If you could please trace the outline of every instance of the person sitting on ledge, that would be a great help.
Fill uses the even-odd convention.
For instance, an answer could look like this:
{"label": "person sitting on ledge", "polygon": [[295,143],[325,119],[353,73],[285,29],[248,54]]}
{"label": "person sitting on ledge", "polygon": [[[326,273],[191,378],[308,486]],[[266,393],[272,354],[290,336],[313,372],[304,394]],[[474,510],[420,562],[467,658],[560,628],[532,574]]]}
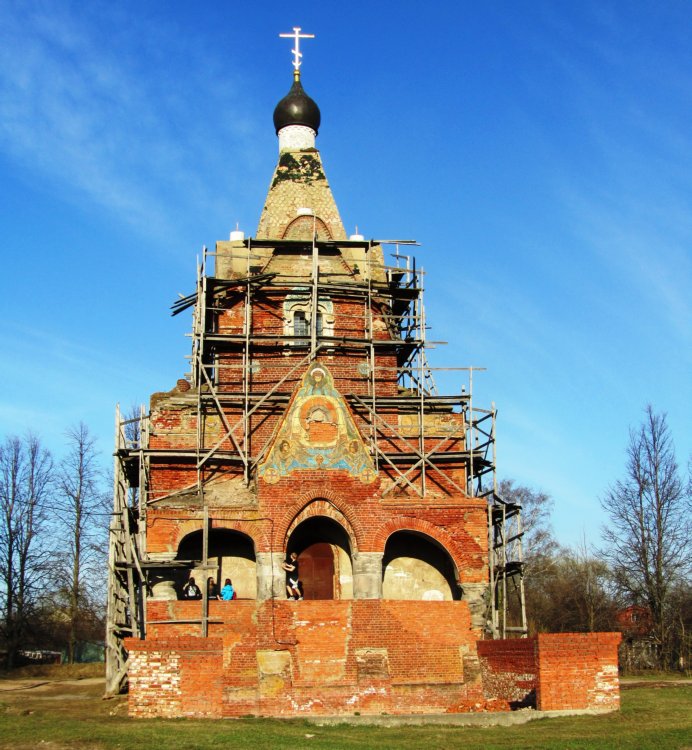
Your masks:
{"label": "person sitting on ledge", "polygon": [[198,600],[202,598],[202,593],[198,586],[196,585],[194,577],[190,577],[186,584],[182,588],[183,599],[190,600]]}
{"label": "person sitting on ledge", "polygon": [[218,588],[212,576],[207,578],[207,596],[208,600],[217,600],[220,598]]}
{"label": "person sitting on ledge", "polygon": [[229,601],[236,598],[235,591],[230,578],[227,578],[223,587],[221,590],[221,599],[225,601]]}

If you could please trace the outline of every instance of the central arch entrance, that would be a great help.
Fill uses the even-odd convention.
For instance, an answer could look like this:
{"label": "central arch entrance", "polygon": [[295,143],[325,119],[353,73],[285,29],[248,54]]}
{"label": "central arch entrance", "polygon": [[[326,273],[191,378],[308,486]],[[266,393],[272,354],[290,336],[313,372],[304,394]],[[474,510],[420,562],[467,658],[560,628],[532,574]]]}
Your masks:
{"label": "central arch entrance", "polygon": [[300,523],[291,534],[287,546],[287,554],[294,552],[298,553],[299,575],[303,595],[306,600],[353,599],[353,578],[350,541],[348,535],[341,525],[332,519],[324,516],[314,516]]}

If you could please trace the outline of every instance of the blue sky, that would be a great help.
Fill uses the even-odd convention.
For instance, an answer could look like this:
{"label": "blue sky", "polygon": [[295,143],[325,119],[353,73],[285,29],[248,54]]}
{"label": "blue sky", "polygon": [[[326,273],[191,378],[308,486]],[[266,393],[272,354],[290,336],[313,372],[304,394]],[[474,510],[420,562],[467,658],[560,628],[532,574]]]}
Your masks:
{"label": "blue sky", "polygon": [[[35,430],[58,453],[65,428],[83,419],[97,434],[105,462],[112,448],[114,405],[147,402],[150,392],[170,389],[187,370],[189,317],[169,318],[169,304],[194,288],[196,257],[236,226],[253,235],[278,153],[271,112],[291,84],[290,42],[277,37],[297,25],[318,38],[304,43],[303,83],[323,112],[318,144],[347,232],[357,226],[368,237],[416,238],[426,275],[426,304],[432,339],[449,342],[430,353],[433,366],[486,366],[474,379],[474,400],[497,406],[499,474],[548,491],[555,500],[553,524],[561,542],[597,541],[603,517],[597,500],[623,471],[628,427],[637,424],[648,401],[668,416],[681,465],[687,464],[691,442],[692,130],[692,6],[688,1],[648,2],[311,2],[238,4],[217,2],[5,2],[0,5],[0,237],[3,263],[0,327],[4,378],[0,398],[1,434]],[[440,391],[458,392],[463,374],[450,372],[438,376]]]}

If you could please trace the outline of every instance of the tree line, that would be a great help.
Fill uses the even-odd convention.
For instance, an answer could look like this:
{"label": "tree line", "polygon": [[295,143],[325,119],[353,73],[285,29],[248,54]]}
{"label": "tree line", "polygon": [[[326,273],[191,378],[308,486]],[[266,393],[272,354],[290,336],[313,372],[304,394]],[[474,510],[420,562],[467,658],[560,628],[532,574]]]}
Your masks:
{"label": "tree line", "polygon": [[692,509],[692,463],[688,462],[686,475],[679,467],[665,414],[658,414],[648,405],[640,425],[630,430],[624,473],[602,495],[601,504],[607,520],[598,543],[585,538],[574,547],[563,546],[555,539],[549,524],[553,501],[546,493],[518,485],[509,479],[500,483],[499,492],[504,499],[519,502],[523,506],[526,608],[529,632],[585,632],[622,630],[624,637],[621,659],[632,667],[654,667],[664,669],[689,669],[692,655],[692,553],[690,513]]}
{"label": "tree line", "polygon": [[4,664],[8,669],[16,665],[20,651],[36,649],[63,651],[71,664],[77,657],[81,643],[104,640],[105,572],[110,501],[104,489],[105,476],[99,465],[95,439],[85,424],[81,423],[65,432],[64,456],[56,460],[37,435],[7,436],[0,445],[0,647],[4,652]]}

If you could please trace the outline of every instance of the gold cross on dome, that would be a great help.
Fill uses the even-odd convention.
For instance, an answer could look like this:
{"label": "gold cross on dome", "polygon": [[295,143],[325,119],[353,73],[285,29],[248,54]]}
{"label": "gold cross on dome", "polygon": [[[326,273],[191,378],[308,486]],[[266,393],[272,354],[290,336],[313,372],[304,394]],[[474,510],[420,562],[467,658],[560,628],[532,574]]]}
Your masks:
{"label": "gold cross on dome", "polygon": [[293,38],[295,42],[295,45],[292,51],[294,58],[293,60],[294,74],[299,75],[299,69],[302,63],[301,62],[302,54],[300,51],[300,39],[313,39],[316,37],[311,34],[301,34],[301,27],[293,27],[293,33],[282,33],[278,35],[282,38]]}

